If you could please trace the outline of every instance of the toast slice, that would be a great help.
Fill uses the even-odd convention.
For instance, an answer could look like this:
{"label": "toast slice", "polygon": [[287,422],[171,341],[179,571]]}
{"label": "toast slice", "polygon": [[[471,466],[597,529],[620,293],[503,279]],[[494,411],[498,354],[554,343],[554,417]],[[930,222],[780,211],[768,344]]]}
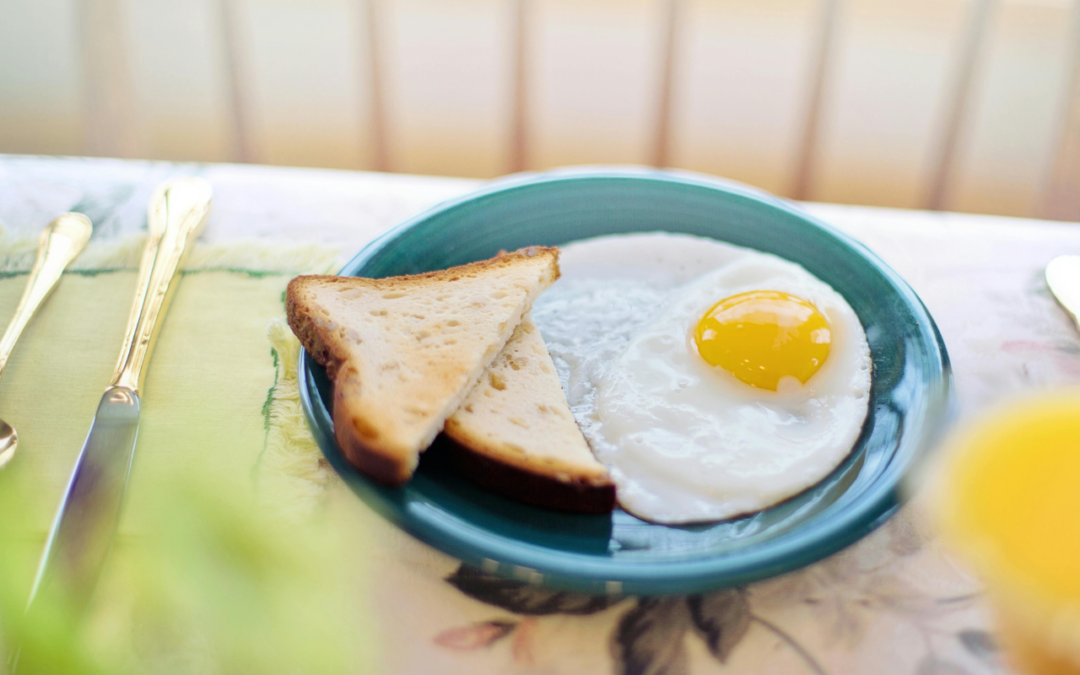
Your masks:
{"label": "toast slice", "polygon": [[557,248],[532,247],[479,262],[425,274],[380,279],[328,276],[300,276],[290,281],[285,298],[289,325],[313,358],[325,367],[334,384],[333,418],[336,438],[348,460],[368,475],[391,486],[406,483],[416,468],[420,452],[426,449],[512,334],[537,295],[559,277]]}
{"label": "toast slice", "polygon": [[469,393],[462,405],[446,422],[444,433],[458,444],[452,461],[458,470],[479,483],[515,498],[542,506],[570,511],[593,513],[611,512],[615,503],[615,489],[606,469],[593,455],[569,408],[556,370],[540,332],[527,314],[479,382]]}

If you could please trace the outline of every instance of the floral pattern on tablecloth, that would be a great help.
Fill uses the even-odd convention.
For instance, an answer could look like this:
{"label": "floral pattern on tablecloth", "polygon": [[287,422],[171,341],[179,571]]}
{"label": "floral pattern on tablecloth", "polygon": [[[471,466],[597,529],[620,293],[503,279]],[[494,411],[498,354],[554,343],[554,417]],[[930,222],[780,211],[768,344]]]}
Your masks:
{"label": "floral pattern on tablecloth", "polygon": [[[911,568],[935,562],[949,569],[952,563],[927,542],[907,511],[869,539],[819,563],[787,575],[748,586],[680,596],[638,597],[596,596],[553,590],[492,576],[462,564],[445,581],[465,595],[497,609],[488,620],[448,627],[431,638],[440,648],[455,652],[506,650],[508,670],[531,671],[539,662],[539,652],[558,647],[541,643],[538,627],[546,618],[559,615],[585,617],[615,608],[620,614],[608,636],[612,675],[679,675],[691,672],[689,641],[697,641],[719,670],[725,668],[754,631],[767,636],[804,672],[819,674],[846,672],[830,655],[858,652],[872,626],[883,621],[901,626],[914,636],[906,670],[887,669],[919,675],[957,675],[998,672],[1003,668],[994,637],[988,630],[977,584],[960,571],[953,569],[951,583],[943,585],[940,571],[932,584],[921,583]],[[790,622],[789,615],[801,611],[809,620]]]}

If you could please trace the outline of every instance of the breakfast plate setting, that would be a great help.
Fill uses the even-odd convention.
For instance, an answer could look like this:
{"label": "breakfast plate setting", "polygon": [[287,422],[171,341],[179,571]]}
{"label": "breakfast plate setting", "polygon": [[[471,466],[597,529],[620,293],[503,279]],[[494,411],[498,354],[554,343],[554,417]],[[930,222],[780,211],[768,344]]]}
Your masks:
{"label": "breakfast plate setting", "polygon": [[[579,168],[513,176],[488,183],[364,172],[0,156],[0,300],[10,321],[0,345],[0,514],[0,594],[4,672],[157,672],[157,664],[216,663],[223,672],[657,673],[760,672],[1001,673],[1015,655],[1072,654],[1055,632],[1075,586],[1072,533],[1080,370],[1080,230],[1069,224],[787,201],[739,184],[694,174],[642,168]],[[1038,584],[1018,587],[1030,567]]]}
{"label": "breakfast plate setting", "polygon": [[[846,547],[891,518],[903,500],[903,482],[950,418],[950,360],[932,317],[906,283],[867,248],[787,202],[739,185],[676,172],[650,170],[565,171],[517,176],[440,205],[398,226],[370,244],[340,271],[343,277],[391,278],[428,275],[491,259],[503,252],[558,246],[561,277],[543,293],[521,300],[539,327],[570,406],[593,452],[610,471],[619,508],[575,507],[573,494],[598,493],[587,458],[568,464],[561,481],[579,489],[561,492],[488,448],[463,452],[463,425],[477,426],[473,437],[501,423],[462,412],[451,417],[446,434],[425,441],[415,475],[388,480],[344,452],[335,436],[335,405],[346,408],[321,362],[305,351],[300,365],[301,396],[313,432],[331,466],[369,506],[422,541],[488,573],[537,584],[600,594],[684,594],[750,582],[802,567]],[[564,437],[545,439],[543,422],[514,417],[537,442],[535,455],[566,444]],[[458,458],[484,456],[484,468],[463,468]],[[755,346],[771,340],[782,347],[754,353]],[[566,477],[566,471],[586,472],[587,480]]]}

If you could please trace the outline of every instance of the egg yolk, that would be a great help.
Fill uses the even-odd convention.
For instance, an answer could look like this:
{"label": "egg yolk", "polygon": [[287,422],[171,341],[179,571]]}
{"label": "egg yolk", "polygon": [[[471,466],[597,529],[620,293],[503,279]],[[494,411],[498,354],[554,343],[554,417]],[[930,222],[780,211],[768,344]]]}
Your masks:
{"label": "egg yolk", "polygon": [[694,331],[695,343],[700,354],[709,364],[723,368],[745,383],[759,388],[776,391],[781,378],[792,377],[804,383],[819,370],[828,356],[832,339],[830,327],[826,319],[813,304],[801,298],[780,291],[751,291],[726,298],[710,308],[698,322]]}

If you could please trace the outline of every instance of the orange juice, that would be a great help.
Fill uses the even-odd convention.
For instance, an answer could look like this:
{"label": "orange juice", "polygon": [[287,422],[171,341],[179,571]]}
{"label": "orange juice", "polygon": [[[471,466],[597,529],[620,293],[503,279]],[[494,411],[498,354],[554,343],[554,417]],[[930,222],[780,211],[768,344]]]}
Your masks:
{"label": "orange juice", "polygon": [[981,575],[996,610],[999,634],[1013,664],[1022,672],[1033,674],[1080,674],[1080,389],[1043,394],[995,411],[952,436],[933,496],[937,520],[945,540]]}

